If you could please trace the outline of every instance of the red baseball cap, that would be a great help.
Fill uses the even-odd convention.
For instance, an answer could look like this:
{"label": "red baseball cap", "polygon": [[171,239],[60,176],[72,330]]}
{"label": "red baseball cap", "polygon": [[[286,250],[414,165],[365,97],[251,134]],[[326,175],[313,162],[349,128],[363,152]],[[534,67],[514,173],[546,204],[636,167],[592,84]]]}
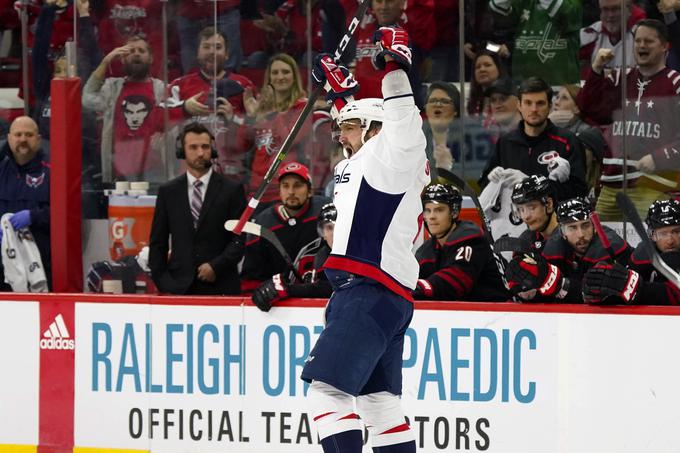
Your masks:
{"label": "red baseball cap", "polygon": [[309,170],[306,166],[300,163],[296,162],[291,162],[286,164],[279,170],[278,175],[279,182],[285,175],[292,174],[298,175],[300,177],[304,180],[311,186],[312,182]]}

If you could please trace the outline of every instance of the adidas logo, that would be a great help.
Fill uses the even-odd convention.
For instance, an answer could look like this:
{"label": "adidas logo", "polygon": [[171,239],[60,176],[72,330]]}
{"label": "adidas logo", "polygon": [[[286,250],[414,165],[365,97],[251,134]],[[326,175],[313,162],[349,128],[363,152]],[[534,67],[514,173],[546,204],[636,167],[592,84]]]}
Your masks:
{"label": "adidas logo", "polygon": [[75,349],[75,341],[71,339],[61,314],[58,314],[47,330],[43,333],[43,337],[40,341],[40,348],[50,350],[71,350]]}

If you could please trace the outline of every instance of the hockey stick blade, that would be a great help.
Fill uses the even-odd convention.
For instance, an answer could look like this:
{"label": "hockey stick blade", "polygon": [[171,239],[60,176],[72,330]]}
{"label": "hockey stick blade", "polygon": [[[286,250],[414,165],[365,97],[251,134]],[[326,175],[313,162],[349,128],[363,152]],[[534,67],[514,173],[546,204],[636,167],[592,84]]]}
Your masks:
{"label": "hockey stick blade", "polygon": [[[301,281],[301,278],[290,257],[276,235],[269,229],[253,222],[245,222],[242,228],[242,232],[265,239],[272,245],[283,258],[287,265],[293,272],[296,278]],[[224,227],[227,231],[233,232],[238,223],[238,220],[226,220]]]}
{"label": "hockey stick blade", "polygon": [[[277,153],[264,176],[262,181],[248,202],[246,208],[238,220],[238,222],[232,232],[237,235],[241,234],[244,224],[249,220],[258,204],[267,187],[273,179],[288,153],[297,135],[307,118],[314,108],[315,103],[322,89],[322,86],[315,86],[308,98],[307,102],[283,143]],[[334,54],[335,62],[339,61],[347,47],[367,10],[371,0],[363,0],[358,7],[355,15],[350,23],[346,32],[339,42],[338,47]]]}
{"label": "hockey stick blade", "polygon": [[496,253],[508,252],[527,253],[531,253],[532,251],[531,245],[526,241],[518,237],[502,236],[495,241],[493,248]]}
{"label": "hockey stick blade", "polygon": [[493,246],[494,242],[495,242],[492,235],[489,220],[485,214],[478,197],[474,190],[460,177],[450,171],[443,168],[436,168],[439,177],[450,182],[459,188],[463,193],[471,198],[477,210],[481,220],[484,233],[489,242]]}
{"label": "hockey stick blade", "polygon": [[680,275],[673,269],[662,259],[657,251],[655,246],[649,237],[645,228],[634,205],[628,196],[622,192],[616,193],[616,201],[625,218],[629,220],[638,234],[652,261],[653,267],[663,275],[680,290]]}

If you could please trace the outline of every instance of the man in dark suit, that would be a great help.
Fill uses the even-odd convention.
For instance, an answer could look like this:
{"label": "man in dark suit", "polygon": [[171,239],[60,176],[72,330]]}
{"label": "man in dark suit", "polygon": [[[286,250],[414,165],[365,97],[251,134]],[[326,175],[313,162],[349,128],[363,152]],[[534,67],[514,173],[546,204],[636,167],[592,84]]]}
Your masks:
{"label": "man in dark suit", "polygon": [[[196,295],[240,294],[240,284],[237,265],[243,256],[244,246],[241,238],[224,230],[225,220],[238,218],[245,207],[245,194],[242,186],[212,171],[211,159],[215,157],[212,135],[206,127],[198,123],[191,123],[184,128],[178,140],[177,157],[186,160],[187,172],[163,185],[159,189],[151,231],[149,263],[153,279],[161,292],[175,294],[198,294]],[[169,257],[168,240],[169,236],[171,244]]]}

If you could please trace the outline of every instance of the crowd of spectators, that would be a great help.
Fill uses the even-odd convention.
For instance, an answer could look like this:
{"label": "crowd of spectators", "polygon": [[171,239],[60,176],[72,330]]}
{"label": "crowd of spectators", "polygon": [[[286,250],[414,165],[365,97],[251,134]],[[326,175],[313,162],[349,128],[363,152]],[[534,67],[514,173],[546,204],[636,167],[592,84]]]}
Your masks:
{"label": "crowd of spectators", "polygon": [[[458,0],[371,0],[369,12],[363,17],[342,60],[362,86],[355,98],[380,97],[381,71],[372,64],[378,50],[372,36],[379,26],[396,25],[408,30],[414,64],[408,76],[422,114],[430,167],[451,171],[485,190],[491,182],[497,193],[481,199],[510,200],[513,186],[531,175],[545,175],[552,189],[551,209],[555,211],[559,202],[583,195],[604,220],[622,221],[613,196],[625,186],[643,218],[653,201],[670,198],[677,191],[680,148],[680,16],[680,1],[604,0],[493,0],[458,4]],[[66,42],[76,39],[78,55],[77,75],[82,79],[84,185],[102,191],[117,181],[151,181],[153,190],[187,170],[185,162],[173,158],[185,125],[202,124],[210,132],[215,152],[211,170],[242,186],[246,197],[254,192],[307,102],[312,86],[309,75],[315,55],[335,49],[357,7],[358,0],[157,1],[151,0],[27,0],[0,2],[0,27],[10,45],[0,46],[0,87],[18,87],[41,138],[41,161],[50,162],[51,79],[67,77]],[[294,257],[305,244],[318,239],[314,225],[317,213],[333,194],[333,167],[342,157],[342,149],[334,138],[330,106],[321,99],[301,127],[283,164],[304,167],[302,186],[290,175],[273,182],[263,196],[256,215],[278,234],[292,228],[301,212],[312,227],[287,251]],[[256,254],[253,239],[246,243],[243,277],[249,288],[287,270],[272,250]],[[1,114],[0,143],[4,143],[13,116]],[[27,18],[28,42],[21,43],[21,15]],[[22,63],[21,48],[26,47],[29,58]],[[302,201],[296,192],[307,188]],[[288,206],[297,199],[303,207]]]}

